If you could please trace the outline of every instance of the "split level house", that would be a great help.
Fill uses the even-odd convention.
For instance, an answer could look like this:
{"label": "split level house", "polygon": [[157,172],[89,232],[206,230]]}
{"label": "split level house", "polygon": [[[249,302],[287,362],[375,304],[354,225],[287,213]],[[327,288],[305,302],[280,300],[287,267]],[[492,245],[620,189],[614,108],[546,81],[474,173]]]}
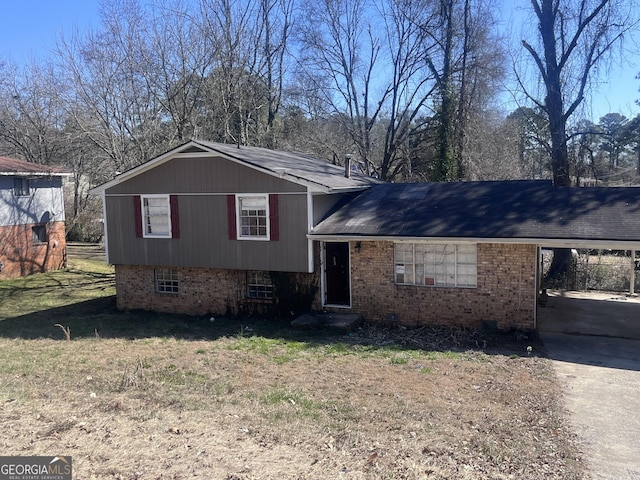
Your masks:
{"label": "split level house", "polygon": [[64,268],[66,262],[65,217],[62,185],[64,176],[68,175],[64,170],[0,156],[0,280]]}
{"label": "split level house", "polygon": [[520,181],[390,184],[303,154],[193,140],[120,175],[91,192],[103,198],[107,260],[115,266],[118,307],[200,315],[264,313],[276,308],[279,314],[296,314],[308,309],[357,313],[370,322],[392,322],[407,325],[449,325],[476,328],[487,322],[501,329],[535,330],[541,247],[640,249],[640,188],[554,188],[548,181]]}

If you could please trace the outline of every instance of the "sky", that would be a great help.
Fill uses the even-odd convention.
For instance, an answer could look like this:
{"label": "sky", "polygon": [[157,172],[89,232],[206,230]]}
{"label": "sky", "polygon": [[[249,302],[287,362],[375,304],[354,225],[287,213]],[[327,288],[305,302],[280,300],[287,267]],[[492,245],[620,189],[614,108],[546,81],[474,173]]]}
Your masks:
{"label": "sky", "polygon": [[99,0],[4,0],[1,11],[2,25],[0,29],[0,58],[10,58],[19,64],[25,63],[33,57],[40,58],[47,56],[55,44],[61,32],[68,36],[73,32],[76,27],[81,31],[89,27],[97,27],[99,23]]}
{"label": "sky", "polygon": [[[0,28],[0,59],[10,59],[20,64],[28,62],[32,58],[46,58],[62,31],[68,37],[76,28],[81,32],[89,28],[99,27],[99,0],[5,0],[2,9],[2,28]],[[607,80],[601,87],[594,97],[591,119],[596,123],[602,115],[611,112],[618,112],[630,118],[640,114],[640,107],[634,102],[640,98],[640,81],[634,78],[640,71],[640,51],[633,55],[627,55],[624,67],[613,66]],[[504,0],[505,6],[514,4],[513,0]],[[513,14],[506,13],[505,18],[513,18]]]}

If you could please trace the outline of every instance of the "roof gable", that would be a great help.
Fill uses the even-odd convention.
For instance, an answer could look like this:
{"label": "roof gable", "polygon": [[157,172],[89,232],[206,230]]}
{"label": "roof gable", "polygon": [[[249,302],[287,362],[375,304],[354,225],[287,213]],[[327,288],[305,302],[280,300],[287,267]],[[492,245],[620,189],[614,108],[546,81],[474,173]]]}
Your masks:
{"label": "roof gable", "polygon": [[91,193],[98,194],[118,184],[143,173],[170,160],[191,155],[219,157],[238,163],[266,174],[276,176],[298,184],[304,185],[312,191],[322,191],[326,192],[337,191],[361,190],[382,182],[362,174],[353,173],[350,178],[344,177],[344,168],[302,153],[279,151],[256,147],[241,146],[193,140],[162,155],[146,162],[120,175],[113,180],[93,189]]}

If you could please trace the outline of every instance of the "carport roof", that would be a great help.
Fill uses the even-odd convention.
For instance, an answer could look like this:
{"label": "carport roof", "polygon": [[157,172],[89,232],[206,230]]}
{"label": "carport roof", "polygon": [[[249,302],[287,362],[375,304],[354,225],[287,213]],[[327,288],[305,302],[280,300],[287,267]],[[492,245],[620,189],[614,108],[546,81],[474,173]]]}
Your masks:
{"label": "carport roof", "polygon": [[553,187],[550,181],[524,181],[519,181],[383,184],[374,186],[338,208],[311,231],[309,238],[329,240],[334,239],[414,239],[423,238],[449,240],[499,241],[537,244],[543,246],[569,246],[599,248],[633,248],[633,244],[640,246],[640,188],[636,187]]}

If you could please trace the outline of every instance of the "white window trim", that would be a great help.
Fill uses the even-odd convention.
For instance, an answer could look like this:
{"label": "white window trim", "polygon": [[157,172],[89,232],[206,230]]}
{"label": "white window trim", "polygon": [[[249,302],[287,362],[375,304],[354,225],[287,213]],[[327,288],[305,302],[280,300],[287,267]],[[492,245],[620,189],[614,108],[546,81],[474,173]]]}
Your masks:
{"label": "white window trim", "polygon": [[[444,288],[467,289],[474,289],[478,288],[478,283],[477,281],[478,275],[477,271],[478,267],[478,255],[477,244],[475,243],[464,244],[465,245],[475,245],[476,249],[476,260],[475,264],[476,268],[475,275],[475,285],[458,285],[458,258],[458,246],[463,244],[450,242],[452,243],[443,242],[394,242],[394,259],[393,266],[394,284],[402,286],[413,286],[431,288]],[[451,245],[456,247],[455,252],[455,267],[454,271],[455,277],[455,285],[443,285],[433,284],[435,285],[420,284],[415,282],[415,245]],[[395,259],[395,247],[400,244],[408,244],[412,245],[413,251],[413,262],[412,264],[414,269],[413,273],[414,283],[401,283],[397,281],[396,271],[397,265]]]}
{"label": "white window trim", "polygon": [[[145,195],[141,195],[141,210],[142,228],[143,238],[172,238],[171,212],[171,208],[170,195],[162,194],[149,194]],[[159,234],[147,233],[147,228],[145,210],[145,199],[149,198],[162,198],[166,199],[167,203],[167,212],[168,232],[165,234]]]}
{"label": "white window trim", "polygon": [[[249,193],[243,194],[235,194],[236,212],[236,236],[238,240],[263,241],[270,241],[271,232],[270,227],[269,194]],[[265,199],[266,223],[266,236],[242,236],[241,214],[241,199],[248,197],[260,197]]]}

